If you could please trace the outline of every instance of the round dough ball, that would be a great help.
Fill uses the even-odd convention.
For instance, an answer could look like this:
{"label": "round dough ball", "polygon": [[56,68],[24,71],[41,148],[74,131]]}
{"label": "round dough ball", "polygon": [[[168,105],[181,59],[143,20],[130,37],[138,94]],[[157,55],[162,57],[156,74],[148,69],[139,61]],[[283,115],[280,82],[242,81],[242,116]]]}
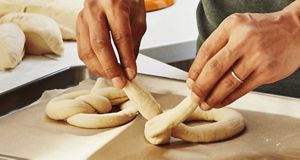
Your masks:
{"label": "round dough ball", "polygon": [[12,12],[18,12],[35,13],[45,15],[50,17],[57,22],[59,26],[64,40],[76,40],[76,24],[78,13],[82,10],[83,6],[84,0],[0,0],[0,17]]}
{"label": "round dough ball", "polygon": [[23,31],[25,34],[26,39],[25,48],[25,52],[29,54],[41,55],[44,54],[54,53],[57,55],[62,55],[64,51],[63,44],[62,36],[60,32],[59,28],[55,21],[50,18],[46,16],[32,13],[11,13],[4,16],[0,19],[0,23],[14,23],[18,25]]}
{"label": "round dough ball", "polygon": [[7,23],[8,24],[4,24],[0,25],[0,71],[13,68],[21,61],[24,55],[25,36],[21,29],[16,25],[15,24]]}

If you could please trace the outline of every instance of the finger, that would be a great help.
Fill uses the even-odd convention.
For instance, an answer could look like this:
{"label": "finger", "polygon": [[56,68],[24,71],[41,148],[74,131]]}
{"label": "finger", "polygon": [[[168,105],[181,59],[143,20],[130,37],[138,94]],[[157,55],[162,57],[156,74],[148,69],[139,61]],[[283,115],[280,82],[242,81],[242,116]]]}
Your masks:
{"label": "finger", "polygon": [[243,84],[239,86],[236,90],[227,96],[221,103],[222,106],[225,106],[235,101],[239,98],[246,94],[247,93],[253,90],[261,85],[263,80],[264,79],[258,77],[260,77],[260,73],[259,75],[258,72],[255,71],[245,80]]}
{"label": "finger", "polygon": [[112,80],[114,86],[119,88],[123,88],[126,84],[126,80],[125,76],[122,71],[120,66],[117,62],[117,59],[114,53],[111,43],[110,39],[109,28],[105,14],[99,11],[99,9],[93,9],[93,6],[87,6],[90,7],[87,11],[87,22],[89,27],[90,35],[90,40],[92,48],[94,51],[107,77]]}
{"label": "finger", "polygon": [[227,27],[223,24],[225,23],[221,23],[219,27],[212,33],[202,45],[198,51],[197,55],[193,63],[190,68],[188,76],[190,80],[189,81],[193,80],[194,81],[196,80],[206,63],[220,50],[227,44],[229,36],[228,34]]}
{"label": "finger", "polygon": [[249,64],[242,59],[243,60],[238,60],[225,75],[218,83],[211,93],[206,99],[204,103],[201,104],[201,107],[206,109],[217,108],[222,106],[221,103],[226,97],[237,89],[243,83],[238,80],[245,80],[254,70],[254,68]]}
{"label": "finger", "polygon": [[142,38],[145,33],[147,29],[146,20],[146,14],[144,5],[144,1],[140,1],[139,8],[138,6],[138,11],[135,12],[141,13],[143,14],[139,14],[139,16],[131,20],[131,27],[134,32],[132,32],[133,41],[134,47],[135,59],[137,59]]}
{"label": "finger", "polygon": [[100,63],[97,58],[91,47],[89,39],[89,34],[88,27],[85,21],[83,11],[81,11],[78,16],[77,21],[76,31],[77,41],[77,48],[79,55],[80,59],[86,64],[87,68],[97,76],[102,75],[100,76],[105,76],[105,74],[101,67]]}
{"label": "finger", "polygon": [[213,57],[206,63],[202,71],[195,82],[192,87],[192,91],[198,96],[193,96],[195,102],[199,104],[205,100],[207,95],[211,92],[215,85],[223,76],[236,61],[240,56],[240,55],[233,52],[233,51],[229,50],[229,46],[228,44],[223,48]]}
{"label": "finger", "polygon": [[126,9],[123,7],[124,3],[120,3],[118,8],[119,9],[106,11],[107,15],[108,22],[110,27],[113,39],[113,40],[118,51],[118,52],[122,66],[126,72],[127,76],[128,79],[132,80],[136,75],[137,70],[135,60],[135,56],[134,54],[132,33],[130,24],[129,13],[123,9]]}

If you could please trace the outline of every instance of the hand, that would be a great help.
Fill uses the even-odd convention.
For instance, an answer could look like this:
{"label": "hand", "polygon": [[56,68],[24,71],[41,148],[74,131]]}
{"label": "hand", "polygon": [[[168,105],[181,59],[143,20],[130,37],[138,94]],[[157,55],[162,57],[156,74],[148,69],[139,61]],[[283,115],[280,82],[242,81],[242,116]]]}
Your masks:
{"label": "hand", "polygon": [[[88,69],[98,76],[103,76],[112,79],[114,86],[122,88],[126,85],[127,78],[131,80],[136,76],[137,70],[136,63],[135,61],[137,57],[141,40],[146,30],[146,17],[144,4],[144,0],[85,0],[83,9],[79,14],[77,22],[77,46],[80,59],[85,63]],[[116,47],[121,64],[118,63],[117,58],[114,52],[110,35],[112,35],[112,39]]]}
{"label": "hand", "polygon": [[[300,29],[298,17],[288,10],[283,10],[279,12],[264,14],[249,13],[239,14],[234,14],[225,19],[220,25],[208,38],[203,44],[199,50],[196,58],[189,71],[189,77],[187,81],[188,85],[192,90],[194,100],[200,105],[203,110],[222,107],[229,104],[250,91],[264,84],[272,83],[282,79],[288,76],[298,69],[300,65]],[[233,71],[243,82],[242,83],[230,73]]]}

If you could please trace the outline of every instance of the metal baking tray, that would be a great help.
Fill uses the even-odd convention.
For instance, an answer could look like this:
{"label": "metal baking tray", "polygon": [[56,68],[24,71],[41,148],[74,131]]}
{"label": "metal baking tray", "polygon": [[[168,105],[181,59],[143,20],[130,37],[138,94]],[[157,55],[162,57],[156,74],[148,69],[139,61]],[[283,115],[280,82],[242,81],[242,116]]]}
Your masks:
{"label": "metal baking tray", "polygon": [[[76,66],[72,67],[68,67],[57,71],[37,79],[25,84],[12,89],[5,92],[0,93],[0,100],[1,104],[0,109],[0,117],[14,110],[16,110],[26,106],[32,103],[40,98],[40,97],[45,90],[58,89],[62,89],[77,85],[84,79],[96,79],[96,76],[89,72],[85,66]],[[169,79],[182,82],[183,80],[157,76],[155,75],[148,75],[139,73],[138,75],[139,77],[143,76],[150,77],[148,76],[160,78]]]}
{"label": "metal baking tray", "polygon": [[4,115],[12,111],[26,106],[37,100],[42,94],[46,90],[54,89],[59,88],[65,88],[76,85],[81,81],[87,78],[95,78],[85,67],[81,66],[77,66],[75,67],[71,67],[65,68],[45,76],[20,86],[7,91],[0,94],[0,100],[1,104],[0,111],[0,116]]}

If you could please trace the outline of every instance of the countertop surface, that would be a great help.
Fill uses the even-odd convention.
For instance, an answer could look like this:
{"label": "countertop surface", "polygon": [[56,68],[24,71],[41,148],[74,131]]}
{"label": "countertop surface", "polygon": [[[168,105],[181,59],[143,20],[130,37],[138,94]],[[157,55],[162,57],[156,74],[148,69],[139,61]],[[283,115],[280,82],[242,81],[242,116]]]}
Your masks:
{"label": "countertop surface", "polygon": [[[195,12],[199,1],[195,0],[183,1],[185,0],[177,0],[173,6],[165,9],[153,12],[147,13],[148,26],[148,30],[145,35],[141,46],[141,50],[146,49],[169,45],[174,45],[181,44],[188,41],[195,41],[197,36]],[[76,42],[64,42],[65,54],[61,57],[55,58],[51,58],[44,56],[26,56],[22,62],[14,69],[6,72],[0,72],[0,94],[6,91],[24,84],[36,79],[70,66],[84,65],[79,59],[77,55]],[[233,104],[232,106],[246,108],[252,110],[256,110],[291,115],[296,117],[300,117],[300,100],[296,98],[285,97],[259,93],[251,92]],[[137,60],[138,68],[138,72],[146,74],[155,75],[177,79],[186,80],[187,73],[181,70],[156,60],[140,54]],[[171,57],[174,55],[167,55],[167,57]]]}

